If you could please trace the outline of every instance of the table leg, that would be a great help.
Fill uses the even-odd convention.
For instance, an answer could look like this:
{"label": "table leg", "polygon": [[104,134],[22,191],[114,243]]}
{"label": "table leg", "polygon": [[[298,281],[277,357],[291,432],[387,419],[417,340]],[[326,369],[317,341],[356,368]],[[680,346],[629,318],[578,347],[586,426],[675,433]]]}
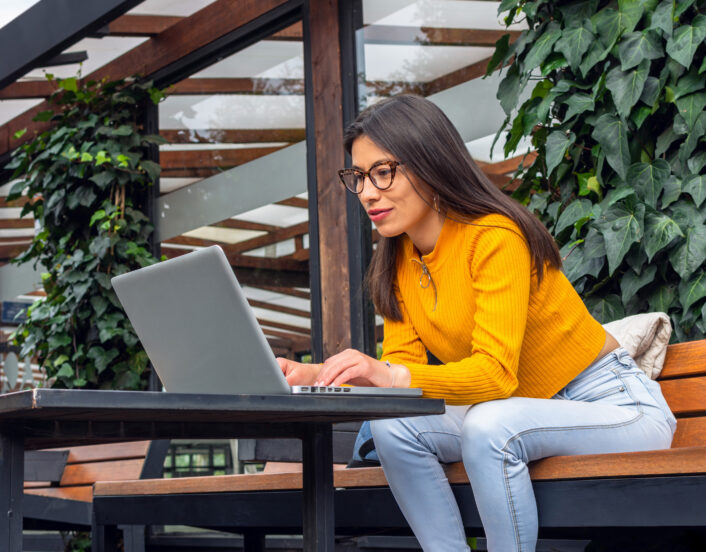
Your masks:
{"label": "table leg", "polygon": [[0,527],[0,550],[10,552],[22,552],[22,540],[23,522],[22,507],[24,472],[24,440],[21,436],[0,432],[0,510],[3,518]]}
{"label": "table leg", "polygon": [[303,551],[308,552],[334,552],[334,500],[333,477],[332,436],[332,425],[327,422],[308,425],[302,441],[303,451],[303,534],[304,542]]}

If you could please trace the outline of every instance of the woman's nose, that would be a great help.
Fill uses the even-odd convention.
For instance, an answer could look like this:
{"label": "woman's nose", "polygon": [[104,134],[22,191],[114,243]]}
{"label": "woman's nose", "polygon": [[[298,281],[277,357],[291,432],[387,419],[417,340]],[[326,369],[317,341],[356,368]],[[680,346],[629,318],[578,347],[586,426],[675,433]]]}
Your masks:
{"label": "woman's nose", "polygon": [[360,199],[364,202],[377,199],[380,195],[380,190],[374,186],[371,179],[369,175],[365,175],[363,182],[363,186],[362,190],[359,195]]}

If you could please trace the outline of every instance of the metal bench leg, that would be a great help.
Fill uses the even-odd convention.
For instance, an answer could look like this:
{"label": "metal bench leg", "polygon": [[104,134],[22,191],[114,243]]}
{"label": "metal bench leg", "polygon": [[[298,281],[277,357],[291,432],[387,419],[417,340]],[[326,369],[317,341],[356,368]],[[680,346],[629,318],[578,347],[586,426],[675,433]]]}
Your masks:
{"label": "metal bench leg", "polygon": [[24,439],[20,436],[2,432],[0,436],[0,512],[2,512],[2,520],[0,524],[0,550],[8,552],[22,552],[23,513],[22,508],[24,472]]}
{"label": "metal bench leg", "polygon": [[145,552],[145,526],[134,526],[125,526],[121,527],[123,536],[124,548],[124,552]]}
{"label": "metal bench leg", "polygon": [[265,552],[265,535],[261,533],[257,532],[243,532],[243,552]]}
{"label": "metal bench leg", "polygon": [[102,525],[97,523],[94,518],[92,525],[92,552],[118,552],[118,528],[114,525]]}

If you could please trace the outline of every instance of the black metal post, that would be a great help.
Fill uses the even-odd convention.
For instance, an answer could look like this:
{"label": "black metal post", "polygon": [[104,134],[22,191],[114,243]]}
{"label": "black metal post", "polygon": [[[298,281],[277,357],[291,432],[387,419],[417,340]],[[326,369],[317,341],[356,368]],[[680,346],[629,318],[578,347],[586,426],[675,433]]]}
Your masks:
{"label": "black metal post", "polygon": [[307,425],[302,441],[303,461],[303,528],[304,544],[303,551],[308,552],[334,552],[334,499],[333,478],[332,425],[328,423]]}
{"label": "black metal post", "polygon": [[[157,211],[158,202],[160,190],[160,181],[158,176],[150,187],[145,191],[144,206],[144,211],[153,226],[153,230],[149,239],[150,252],[158,259],[161,257],[161,242],[159,234],[159,217]],[[159,134],[159,107],[150,100],[142,106],[143,112],[142,111],[144,130],[146,134]],[[148,391],[159,391],[163,388],[161,382],[156,372],[150,362],[150,369],[148,387]],[[159,148],[156,144],[148,144],[146,159],[159,164],[160,159]]]}
{"label": "black metal post", "polygon": [[22,506],[24,471],[24,441],[22,437],[11,432],[7,432],[3,427],[0,431],[0,510],[4,518],[0,528],[0,550],[8,552],[22,552],[22,540],[23,518]]}
{"label": "black metal post", "polygon": [[[364,279],[372,254],[372,236],[370,221],[356,196],[346,193],[347,227],[348,244],[350,304],[351,312],[350,325],[352,347],[372,356],[376,355],[375,324],[374,308],[364,287]],[[359,100],[358,95],[358,80],[356,31],[363,27],[362,1],[358,0],[339,0],[340,41],[343,126],[347,127],[357,116]],[[346,164],[350,167],[351,157],[346,153]]]}

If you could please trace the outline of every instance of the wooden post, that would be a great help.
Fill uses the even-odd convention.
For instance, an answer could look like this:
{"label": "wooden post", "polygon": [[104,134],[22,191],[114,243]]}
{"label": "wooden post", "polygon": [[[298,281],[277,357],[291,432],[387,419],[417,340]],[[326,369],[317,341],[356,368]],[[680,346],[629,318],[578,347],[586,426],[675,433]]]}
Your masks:
{"label": "wooden post", "polygon": [[[305,70],[307,96],[307,149],[309,180],[310,229],[310,265],[312,296],[312,333],[314,360],[318,362],[346,348],[351,346],[350,321],[351,308],[349,274],[349,252],[347,234],[347,215],[345,189],[338,181],[336,171],[344,166],[343,123],[339,13],[337,0],[306,0],[304,12]],[[315,326],[319,315],[320,330]]]}

